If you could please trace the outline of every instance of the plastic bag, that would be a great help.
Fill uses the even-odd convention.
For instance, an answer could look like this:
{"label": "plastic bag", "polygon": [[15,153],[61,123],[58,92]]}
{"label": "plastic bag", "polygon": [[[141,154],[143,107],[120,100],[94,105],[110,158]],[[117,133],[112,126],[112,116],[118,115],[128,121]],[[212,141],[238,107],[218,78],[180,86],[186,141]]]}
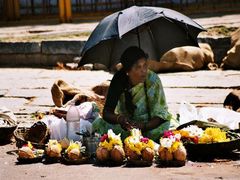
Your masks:
{"label": "plastic bag", "polygon": [[199,120],[197,109],[196,107],[184,101],[182,102],[181,103],[179,111],[180,116],[179,121],[180,125],[183,124],[187,123],[193,120]]}
{"label": "plastic bag", "polygon": [[227,126],[231,129],[239,129],[240,119],[240,113],[224,108],[210,107],[205,107],[197,109],[197,108],[190,104],[186,102],[182,102],[180,106],[179,112],[180,116],[179,120],[180,124],[184,124],[193,120],[209,121],[207,120],[211,118],[213,119],[219,123]]}
{"label": "plastic bag", "polygon": [[210,117],[211,118],[215,120],[219,123],[225,125],[226,125],[231,129],[239,129],[240,117],[240,113],[233,111],[229,109],[223,108],[208,107],[204,107],[200,109],[199,110],[199,119],[202,119],[207,121]]}
{"label": "plastic bag", "polygon": [[92,113],[93,107],[91,102],[85,102],[81,104],[78,106],[78,108],[79,114],[81,119],[90,119],[92,115]]}
{"label": "plastic bag", "polygon": [[80,119],[84,119],[89,121],[92,122],[95,118],[99,116],[99,110],[96,104],[97,103],[91,102],[86,102],[82,103],[82,104],[78,106],[79,116],[80,114]]}
{"label": "plastic bag", "polygon": [[50,116],[45,116],[42,120],[47,126],[49,128],[50,132],[50,139],[53,139],[60,140],[65,138],[67,134],[67,133],[66,129],[67,130],[66,122],[62,117],[61,119],[53,115],[48,115]]}
{"label": "plastic bag", "polygon": [[87,120],[81,119],[80,120],[80,131],[81,133],[88,132],[89,132],[91,136],[92,133],[92,123]]}

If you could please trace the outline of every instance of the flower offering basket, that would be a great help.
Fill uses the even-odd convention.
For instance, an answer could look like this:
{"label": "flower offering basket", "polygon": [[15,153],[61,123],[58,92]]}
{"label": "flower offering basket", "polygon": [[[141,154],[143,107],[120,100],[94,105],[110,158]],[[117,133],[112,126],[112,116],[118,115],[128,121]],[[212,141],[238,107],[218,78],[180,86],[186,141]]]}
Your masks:
{"label": "flower offering basket", "polygon": [[227,127],[223,125],[217,123],[207,122],[196,120],[195,120],[188,123],[182,125],[177,128],[177,130],[180,130],[191,125],[195,125],[204,130],[205,129],[209,127],[219,128],[222,130],[226,131],[227,136],[230,140],[227,142],[223,142],[205,143],[207,144],[201,143],[197,144],[188,142],[184,144],[187,150],[188,158],[191,159],[195,159],[199,160],[206,159],[210,159],[218,157],[222,157],[228,155],[233,151],[237,149],[240,149],[240,134],[236,132],[231,130]]}

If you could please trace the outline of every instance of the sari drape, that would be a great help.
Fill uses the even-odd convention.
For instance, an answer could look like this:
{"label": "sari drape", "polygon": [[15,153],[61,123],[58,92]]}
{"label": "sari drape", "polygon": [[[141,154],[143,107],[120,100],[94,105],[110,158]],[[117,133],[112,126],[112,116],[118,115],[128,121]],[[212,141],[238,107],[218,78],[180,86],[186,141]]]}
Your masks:
{"label": "sari drape", "polygon": [[[115,110],[116,114],[126,115],[131,121],[136,123],[143,122],[147,123],[151,118],[155,117],[159,117],[166,121],[156,128],[147,132],[143,133],[143,135],[154,140],[154,141],[159,142],[159,138],[162,133],[166,130],[172,129],[177,127],[178,123],[172,116],[168,111],[168,106],[167,108],[166,100],[161,81],[157,74],[149,70],[145,83],[146,89],[144,87],[144,83],[140,83],[129,90],[132,95],[132,101],[136,108],[133,114],[131,116],[128,112],[125,105],[125,96],[123,92],[119,99],[118,104]],[[129,135],[129,132],[122,129],[120,125],[116,125],[110,124],[103,120],[99,118],[93,122],[93,129],[97,132],[101,134],[107,133],[107,129],[112,129],[116,134],[121,133],[123,139]]]}

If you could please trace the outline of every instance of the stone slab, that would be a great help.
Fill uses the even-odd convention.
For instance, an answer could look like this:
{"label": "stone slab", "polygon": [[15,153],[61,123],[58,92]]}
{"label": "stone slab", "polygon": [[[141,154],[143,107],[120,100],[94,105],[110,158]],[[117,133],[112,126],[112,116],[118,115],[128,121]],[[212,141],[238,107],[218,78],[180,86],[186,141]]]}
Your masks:
{"label": "stone slab", "polygon": [[86,41],[42,41],[41,46],[42,49],[41,50],[43,54],[53,54],[51,55],[58,54],[67,54],[80,55],[81,51],[85,42]]}
{"label": "stone slab", "polygon": [[7,92],[8,91],[4,89],[0,89],[0,97],[3,97]]}
{"label": "stone slab", "polygon": [[7,98],[1,97],[0,100],[0,107],[3,106],[4,106],[11,110],[15,113],[15,112],[22,111],[23,109],[24,104],[28,102],[28,100],[23,98]]}
{"label": "stone slab", "polygon": [[29,54],[40,53],[41,51],[41,44],[37,42],[0,42],[0,54]]}
{"label": "stone slab", "polygon": [[52,97],[51,95],[47,95],[49,96],[42,97],[38,97],[34,99],[27,105],[30,106],[34,106],[49,107],[53,107],[55,106],[53,102]]}
{"label": "stone slab", "polygon": [[16,53],[8,54],[1,54],[0,52],[0,67],[39,67],[37,68],[42,67],[47,68],[45,67],[50,67],[52,68],[56,66],[57,62],[68,63],[72,62],[75,56],[77,55],[69,54],[45,54],[36,53],[34,54],[23,54],[25,53],[19,54],[14,54]]}
{"label": "stone slab", "polygon": [[[16,113],[20,115],[27,115],[35,112],[39,110],[48,111],[53,105],[51,94],[51,87],[55,80],[62,79],[72,85],[81,89],[88,89],[105,81],[111,79],[113,75],[107,72],[101,71],[76,71],[54,70],[45,69],[15,68],[0,68],[0,75],[1,89],[7,91],[8,98],[0,98],[0,106],[4,105],[11,109]],[[206,106],[221,107],[226,95],[234,88],[239,87],[240,83],[240,71],[198,71],[194,72],[168,73],[158,75],[162,81],[169,109],[172,113],[177,113],[182,100],[187,101],[197,106]],[[33,97],[33,96],[37,97],[30,101],[23,97]],[[16,98],[21,97],[23,98]]]}
{"label": "stone slab", "polygon": [[226,97],[232,90],[233,89],[207,89],[189,88],[165,88],[164,91],[165,91],[166,99],[168,103],[180,103],[183,101],[184,101],[195,104],[207,104],[211,106],[213,104],[222,104],[224,101]]}
{"label": "stone slab", "polygon": [[206,71],[202,70],[202,71],[189,72],[169,73],[163,74],[159,74],[159,76],[162,81],[163,87],[168,88],[172,88],[176,87],[181,88],[179,87],[190,88],[205,88],[210,89],[208,88],[214,89],[219,88],[217,89],[224,88],[236,88],[240,86],[240,71],[233,71],[229,70],[221,71],[222,70],[216,71]]}
{"label": "stone slab", "polygon": [[10,89],[5,95],[5,96],[12,97],[21,97],[25,98],[40,97],[49,97],[51,95],[51,91],[50,93],[49,89]]}

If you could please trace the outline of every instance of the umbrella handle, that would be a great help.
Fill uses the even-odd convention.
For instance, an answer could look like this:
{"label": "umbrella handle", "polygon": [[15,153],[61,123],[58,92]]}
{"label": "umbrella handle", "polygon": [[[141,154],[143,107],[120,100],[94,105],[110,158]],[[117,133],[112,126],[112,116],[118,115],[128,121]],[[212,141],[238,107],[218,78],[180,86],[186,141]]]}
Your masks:
{"label": "umbrella handle", "polygon": [[141,48],[140,37],[139,28],[137,26],[136,32],[137,30],[137,35],[138,43],[138,47]]}

